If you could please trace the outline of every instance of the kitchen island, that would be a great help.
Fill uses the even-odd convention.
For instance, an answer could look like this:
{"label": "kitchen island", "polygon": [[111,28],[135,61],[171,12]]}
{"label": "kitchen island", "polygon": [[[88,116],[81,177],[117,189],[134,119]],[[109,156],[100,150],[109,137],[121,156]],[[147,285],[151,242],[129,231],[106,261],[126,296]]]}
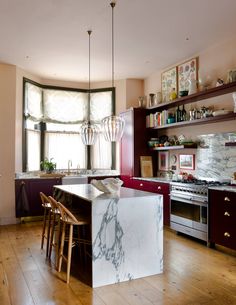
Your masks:
{"label": "kitchen island", "polygon": [[63,185],[55,186],[55,196],[66,205],[84,209],[90,213],[91,219],[92,244],[91,273],[91,286],[96,287],[126,281],[156,274],[162,273],[163,269],[163,196],[146,192],[122,187],[120,191],[116,194],[107,194],[99,192],[93,185],[85,184],[79,185]]}

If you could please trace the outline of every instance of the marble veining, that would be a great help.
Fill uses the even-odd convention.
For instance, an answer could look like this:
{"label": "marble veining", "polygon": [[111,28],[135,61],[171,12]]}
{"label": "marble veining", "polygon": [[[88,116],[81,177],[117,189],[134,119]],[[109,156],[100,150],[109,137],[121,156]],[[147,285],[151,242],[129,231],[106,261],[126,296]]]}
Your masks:
{"label": "marble veining", "polygon": [[[124,259],[124,251],[122,245],[122,238],[124,234],[123,230],[120,223],[117,218],[118,210],[118,205],[119,198],[115,198],[110,200],[106,211],[102,219],[101,225],[94,242],[93,243],[93,262],[103,257],[107,260],[111,262],[116,270],[117,270],[121,263]],[[108,231],[111,236],[111,240],[108,240],[106,234]]]}
{"label": "marble veining", "polygon": [[197,163],[196,172],[197,177],[207,177],[217,179],[229,179],[232,175],[232,173],[236,171],[236,147],[225,146],[225,143],[228,142],[233,133],[221,133],[215,134],[202,135],[198,137],[202,147],[196,150]]}

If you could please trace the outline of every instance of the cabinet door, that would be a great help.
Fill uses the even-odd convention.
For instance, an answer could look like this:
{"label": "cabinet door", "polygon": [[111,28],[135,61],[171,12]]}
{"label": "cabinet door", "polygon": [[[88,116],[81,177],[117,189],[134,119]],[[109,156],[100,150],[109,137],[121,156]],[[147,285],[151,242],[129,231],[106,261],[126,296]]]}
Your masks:
{"label": "cabinet door", "polygon": [[209,238],[211,242],[236,250],[236,232],[235,228],[236,212],[236,193],[232,192],[218,191],[214,190],[210,190],[209,193]]}
{"label": "cabinet door", "polygon": [[[121,164],[120,169],[121,175],[125,175],[129,176],[140,177],[141,173],[140,164],[140,156],[148,156],[153,155],[149,150],[147,146],[148,136],[148,131],[146,127],[146,110],[139,108],[135,108],[126,111],[121,114],[125,121],[124,133],[121,140],[120,147]],[[154,173],[156,169],[154,166]]]}
{"label": "cabinet door", "polygon": [[16,217],[39,216],[43,215],[43,209],[41,205],[41,200],[39,194],[41,192],[45,193],[48,196],[53,194],[53,186],[56,185],[61,184],[61,178],[51,178],[49,179],[17,179],[15,182],[15,199]]}

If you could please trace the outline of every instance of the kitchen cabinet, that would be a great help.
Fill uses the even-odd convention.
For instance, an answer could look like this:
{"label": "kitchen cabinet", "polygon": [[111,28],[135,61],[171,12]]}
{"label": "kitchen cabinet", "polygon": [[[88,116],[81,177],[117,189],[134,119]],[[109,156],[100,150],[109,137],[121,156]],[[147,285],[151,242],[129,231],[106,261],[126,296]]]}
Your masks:
{"label": "kitchen cabinet", "polygon": [[[120,171],[121,175],[125,175],[129,177],[135,176],[138,177],[141,175],[140,160],[140,156],[152,156],[153,153],[149,151],[147,144],[149,136],[149,132],[146,126],[146,109],[140,108],[133,108],[119,114],[125,121],[124,133],[121,140],[120,145],[120,152],[121,164]],[[153,168],[155,173],[155,160],[153,159]]]}
{"label": "kitchen cabinet", "polygon": [[[228,84],[223,85],[193,94],[179,98],[173,101],[162,103],[154,107],[148,108],[148,113],[160,112],[167,109],[173,108],[178,106],[192,103],[214,97],[219,96],[236,91],[236,81]],[[236,119],[236,113],[230,113],[228,114],[220,115],[212,117],[209,117],[187,121],[180,122],[154,127],[152,128],[155,129],[173,128],[180,127],[185,127],[185,126],[205,124],[219,122]]]}
{"label": "kitchen cabinet", "polygon": [[30,179],[15,179],[15,207],[16,217],[40,216],[43,215],[43,209],[41,205],[41,201],[39,193],[42,192],[48,196],[53,195],[53,186],[56,185],[62,184],[61,178],[34,178]]}
{"label": "kitchen cabinet", "polygon": [[236,232],[235,228],[236,218],[236,192],[225,191],[215,190],[209,190],[209,240],[212,245],[217,244],[236,250]]}
{"label": "kitchen cabinet", "polygon": [[129,178],[126,176],[121,176],[121,181],[122,179],[124,183],[123,186],[126,187],[144,191],[151,192],[163,195],[163,203],[164,217],[163,222],[164,220],[164,225],[169,226],[170,224],[170,206],[169,187],[169,183],[165,183],[152,181],[140,180],[142,179]]}

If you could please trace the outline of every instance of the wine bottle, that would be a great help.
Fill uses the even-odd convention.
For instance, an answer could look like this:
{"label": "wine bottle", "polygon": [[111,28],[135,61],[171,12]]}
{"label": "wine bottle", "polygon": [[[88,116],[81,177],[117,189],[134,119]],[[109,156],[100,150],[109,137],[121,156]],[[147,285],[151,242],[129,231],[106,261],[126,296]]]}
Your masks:
{"label": "wine bottle", "polygon": [[176,120],[176,122],[180,122],[181,118],[181,111],[179,107],[179,104],[178,106],[175,114]]}
{"label": "wine bottle", "polygon": [[181,113],[181,121],[186,121],[187,119],[187,114],[183,104],[183,107]]}

